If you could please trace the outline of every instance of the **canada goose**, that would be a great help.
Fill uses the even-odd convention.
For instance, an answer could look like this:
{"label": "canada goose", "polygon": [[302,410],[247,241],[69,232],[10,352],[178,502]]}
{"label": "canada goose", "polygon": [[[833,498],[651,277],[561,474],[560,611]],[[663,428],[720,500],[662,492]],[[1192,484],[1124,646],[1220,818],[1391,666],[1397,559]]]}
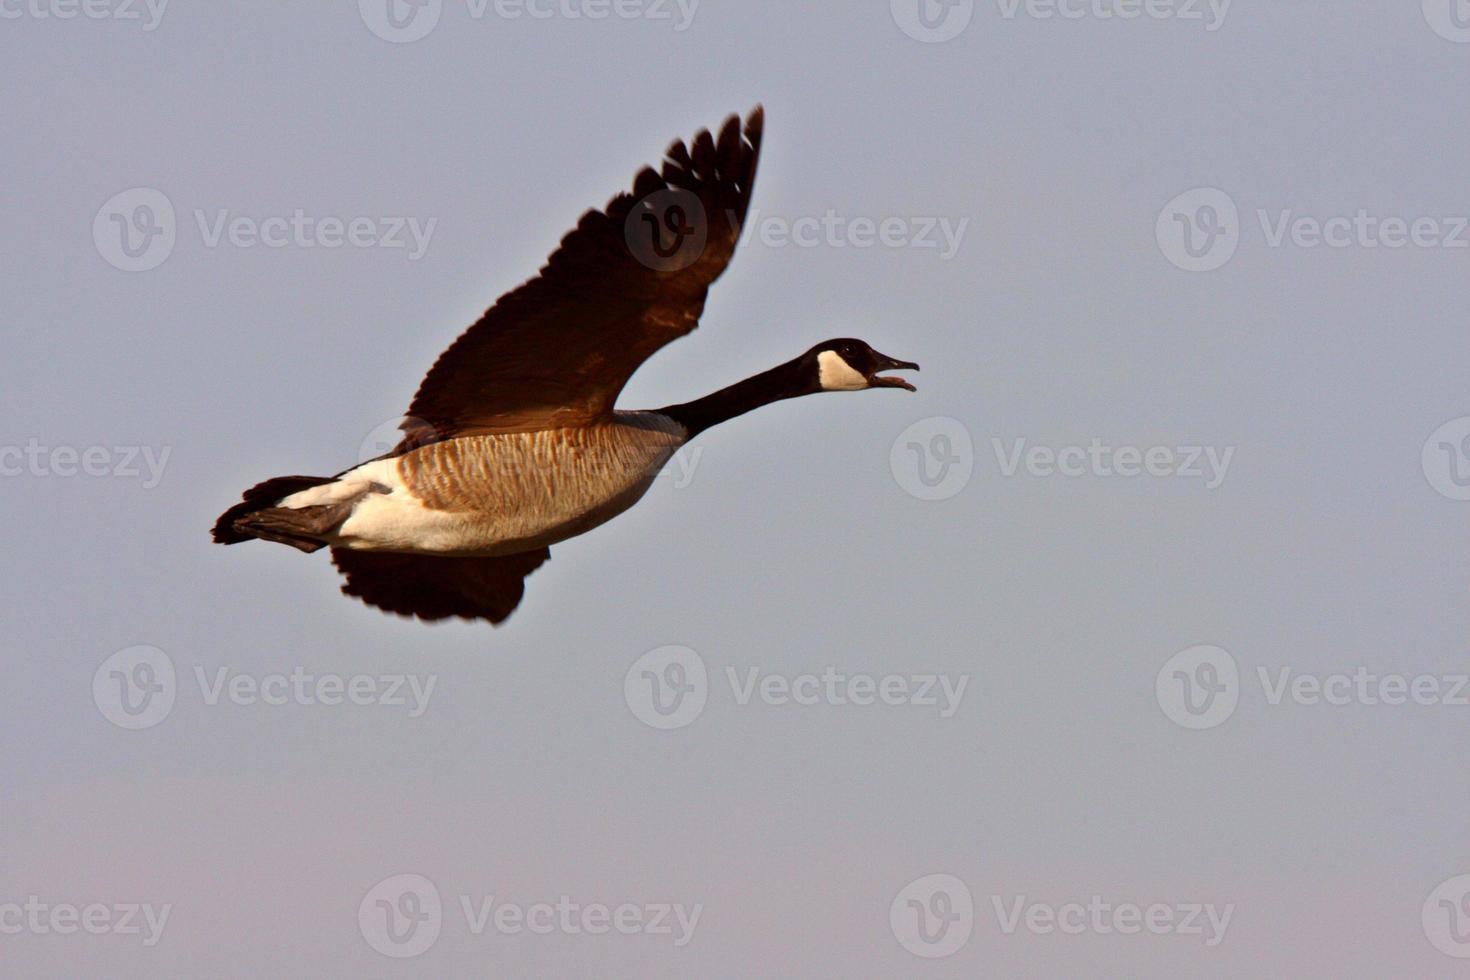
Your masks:
{"label": "canada goose", "polygon": [[548,546],[586,532],[635,504],[676,449],[700,432],[765,404],[815,392],[914,387],[878,372],[919,367],[881,354],[859,339],[831,339],[776,367],[694,401],[650,411],[616,411],[613,404],[630,376],[655,350],[695,329],[709,287],[731,260],[748,207],[762,136],[763,112],[758,105],[743,125],[732,115],[716,139],[702,130],[689,147],[675,140],[659,173],[647,167],[636,177],[631,191],[584,215],[534,279],[503,296],[443,353],[424,379],[402,424],[403,438],[391,452],[332,477],[279,476],[249,489],[214,525],[213,539],[225,545],[257,538],[312,552],[328,545],[345,582],[342,592],[388,612],[430,620],[458,617],[503,622],[522,599],[524,578],[549,558]]}

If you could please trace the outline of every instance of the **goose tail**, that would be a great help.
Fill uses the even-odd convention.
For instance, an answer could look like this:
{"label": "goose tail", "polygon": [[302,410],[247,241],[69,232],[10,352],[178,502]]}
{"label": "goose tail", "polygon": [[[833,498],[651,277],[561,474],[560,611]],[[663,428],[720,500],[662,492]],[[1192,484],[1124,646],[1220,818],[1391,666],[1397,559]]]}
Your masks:
{"label": "goose tail", "polygon": [[267,480],[245,491],[241,501],[230,508],[219,517],[212,529],[213,542],[227,545],[236,544],[253,539],[270,540],[311,552],[323,547],[325,542],[313,539],[323,529],[323,508],[315,507],[288,509],[277,506],[283,499],[298,492],[334,482],[335,477],[285,476]]}

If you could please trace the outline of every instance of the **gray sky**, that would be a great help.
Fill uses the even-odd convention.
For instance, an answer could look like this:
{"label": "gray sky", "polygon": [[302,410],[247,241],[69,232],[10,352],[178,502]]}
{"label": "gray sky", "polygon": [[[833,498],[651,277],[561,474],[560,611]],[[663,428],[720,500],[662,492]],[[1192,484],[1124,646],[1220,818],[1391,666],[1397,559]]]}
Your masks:
{"label": "gray sky", "polygon": [[[0,691],[0,972],[17,976],[521,976],[1452,977],[1470,950],[1465,733],[1466,547],[1470,542],[1470,348],[1465,343],[1470,12],[1443,3],[1278,3],[1112,5],[981,0],[919,12],[909,0],[801,4],[564,0],[511,6],[444,0],[390,25],[382,1],[149,7],[97,0],[72,20],[65,0],[0,0],[3,144],[0,412],[6,679]],[[762,101],[769,117],[752,234],[713,293],[700,331],[656,356],[624,393],[627,408],[694,398],[842,334],[923,364],[917,395],[889,391],[788,401],[709,432],[633,511],[556,549],[507,627],[399,621],[342,598],[326,556],[208,542],[212,518],[257,479],[346,468],[403,408],[435,355],[497,295],[528,277],[584,208],[601,204],[668,144]],[[647,700],[670,658],[706,673],[671,716]],[[364,704],[319,704],[321,678],[355,688]]]}

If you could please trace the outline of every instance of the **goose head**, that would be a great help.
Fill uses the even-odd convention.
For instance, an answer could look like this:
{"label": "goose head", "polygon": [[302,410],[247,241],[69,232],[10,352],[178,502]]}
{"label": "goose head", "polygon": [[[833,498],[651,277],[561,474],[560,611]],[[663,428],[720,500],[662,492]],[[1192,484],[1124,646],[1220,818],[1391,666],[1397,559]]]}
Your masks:
{"label": "goose head", "polygon": [[879,375],[882,371],[905,370],[919,370],[919,364],[899,360],[880,353],[862,340],[850,338],[836,338],[817,345],[801,358],[815,374],[818,391],[852,391],[873,388],[902,388],[912,392],[917,389],[904,378]]}

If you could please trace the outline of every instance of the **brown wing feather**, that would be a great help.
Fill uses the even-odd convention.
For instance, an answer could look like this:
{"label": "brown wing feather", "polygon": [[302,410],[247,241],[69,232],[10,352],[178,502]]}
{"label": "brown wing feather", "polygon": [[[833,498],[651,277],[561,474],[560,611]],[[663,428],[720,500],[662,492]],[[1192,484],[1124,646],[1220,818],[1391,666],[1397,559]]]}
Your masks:
{"label": "brown wing feather", "polygon": [[[689,150],[678,140],[670,147],[660,173],[646,168],[636,176],[631,193],[615,196],[602,211],[587,211],[536,277],[502,297],[443,353],[426,377],[406,414],[404,447],[464,434],[523,431],[586,423],[608,414],[630,375],[657,349],[696,328],[709,285],[723,272],[732,257],[749,204],[762,136],[763,111],[757,106],[742,127],[738,116],[729,117],[716,141],[707,130],[697,134]],[[676,196],[690,242],[704,241],[701,249],[663,263],[651,247],[658,206]],[[650,248],[645,251],[636,235],[647,225]],[[662,202],[646,201],[663,191]]]}
{"label": "brown wing feather", "polygon": [[446,557],[333,549],[333,562],[346,579],[341,592],[390,613],[431,621],[454,617],[488,620],[493,626],[502,623],[513,612],[524,594],[524,578],[550,558],[548,548],[495,558]]}

